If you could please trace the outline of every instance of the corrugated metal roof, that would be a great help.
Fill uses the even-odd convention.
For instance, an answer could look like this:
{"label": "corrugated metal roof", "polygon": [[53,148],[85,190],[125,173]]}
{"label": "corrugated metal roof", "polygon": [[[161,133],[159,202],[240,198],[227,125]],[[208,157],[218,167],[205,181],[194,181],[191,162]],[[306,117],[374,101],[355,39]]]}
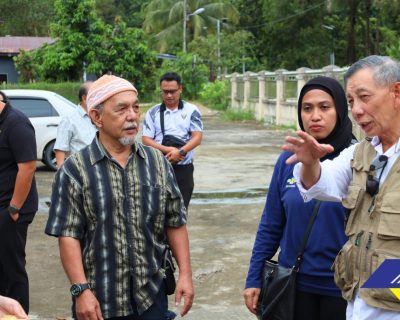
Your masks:
{"label": "corrugated metal roof", "polygon": [[55,39],[48,37],[21,37],[7,36],[5,37],[0,37],[0,53],[13,54],[18,54],[20,49],[27,51],[38,48],[47,43],[54,43]]}

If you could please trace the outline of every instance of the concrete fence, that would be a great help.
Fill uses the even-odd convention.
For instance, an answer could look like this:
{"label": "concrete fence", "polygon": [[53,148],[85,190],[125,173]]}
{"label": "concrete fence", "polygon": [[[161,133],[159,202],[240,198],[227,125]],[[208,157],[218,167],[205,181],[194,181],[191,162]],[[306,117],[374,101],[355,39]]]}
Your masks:
{"label": "concrete fence", "polygon": [[[327,76],[337,79],[343,86],[343,76],[347,68],[340,68],[332,64],[321,69],[300,68],[295,71],[288,71],[284,69],[280,69],[273,72],[265,71],[261,71],[257,73],[249,72],[242,74],[235,73],[224,77],[230,81],[230,90],[231,108],[234,110],[252,111],[257,120],[263,121],[267,124],[272,124],[297,127],[297,100],[301,89],[308,80],[317,76]],[[361,134],[358,127],[353,126],[353,131],[358,138]]]}

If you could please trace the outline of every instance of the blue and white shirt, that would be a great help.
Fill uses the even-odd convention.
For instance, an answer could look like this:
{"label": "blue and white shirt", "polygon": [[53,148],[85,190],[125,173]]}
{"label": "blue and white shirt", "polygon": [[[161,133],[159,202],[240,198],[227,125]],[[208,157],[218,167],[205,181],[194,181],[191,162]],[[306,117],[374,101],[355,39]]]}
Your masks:
{"label": "blue and white shirt", "polygon": [[[186,143],[190,140],[192,131],[203,131],[203,125],[199,109],[194,105],[185,101],[181,100],[177,109],[171,110],[165,107],[164,116],[164,135],[172,135],[186,142]],[[163,137],[160,121],[160,109],[163,104],[157,104],[147,111],[143,127],[143,131],[142,135],[154,139],[157,143],[161,144]],[[178,163],[180,165],[193,163],[194,152],[193,150],[189,151],[184,159]]]}
{"label": "blue and white shirt", "polygon": [[63,117],[59,125],[57,132],[57,136],[54,148],[54,150],[60,150],[72,154],[77,152],[88,145],[92,142],[96,134],[97,130],[95,126],[93,125],[89,116],[79,104],[74,111]]}

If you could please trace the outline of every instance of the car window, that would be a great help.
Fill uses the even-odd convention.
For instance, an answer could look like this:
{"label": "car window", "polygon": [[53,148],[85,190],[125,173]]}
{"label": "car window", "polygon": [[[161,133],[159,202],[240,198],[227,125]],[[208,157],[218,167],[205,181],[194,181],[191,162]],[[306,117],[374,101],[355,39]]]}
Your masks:
{"label": "car window", "polygon": [[21,111],[29,118],[38,117],[49,117],[58,116],[57,111],[53,107],[46,99],[34,98],[17,98],[9,97],[10,102],[12,106]]}

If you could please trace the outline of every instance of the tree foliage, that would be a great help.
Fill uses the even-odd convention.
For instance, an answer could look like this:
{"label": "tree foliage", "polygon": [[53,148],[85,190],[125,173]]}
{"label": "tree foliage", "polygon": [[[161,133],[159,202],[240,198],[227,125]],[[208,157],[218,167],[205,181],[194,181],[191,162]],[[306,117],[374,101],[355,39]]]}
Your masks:
{"label": "tree foliage", "polygon": [[[145,9],[145,19],[143,25],[144,30],[148,33],[153,35],[153,44],[161,52],[166,52],[167,50],[179,48],[179,44],[183,43],[183,33],[184,1],[168,0],[152,0]],[[231,3],[218,0],[187,0],[187,16],[200,8],[205,8],[204,12],[187,18],[187,26],[186,37],[187,43],[202,35],[205,27],[209,33],[217,33],[217,23],[218,19],[226,18],[228,22],[225,23],[227,27],[238,23],[239,15],[236,9]]]}
{"label": "tree foliage", "polygon": [[[147,46],[148,40],[142,30],[129,27],[118,15],[113,25],[106,24],[97,15],[95,8],[95,0],[55,0],[56,23],[51,24],[52,36],[58,40],[53,45],[46,45],[39,49],[19,56],[16,60],[16,64],[21,73],[28,69],[28,65],[32,64],[31,68],[40,79],[54,82],[61,81],[81,81],[85,72],[99,76],[106,73],[110,73],[118,75],[133,81],[139,90],[146,90],[154,84],[150,76],[154,73],[156,54]],[[35,76],[32,71],[28,77]]]}
{"label": "tree foliage", "polygon": [[10,35],[11,36],[49,36],[49,23],[52,18],[54,18],[54,0],[0,0],[0,36]]}
{"label": "tree foliage", "polygon": [[[187,21],[187,48],[192,55],[179,54],[183,65],[187,64],[187,71],[191,70],[192,59],[196,58],[196,64],[208,69],[208,78],[213,81],[219,72],[236,72],[265,70],[286,69],[294,70],[300,67],[320,68],[329,64],[330,52],[335,51],[336,65],[345,66],[364,56],[371,54],[389,54],[400,59],[400,0],[180,0],[0,0],[1,15],[0,20],[0,35],[24,36],[28,35],[43,36],[51,35],[57,42],[32,52],[22,52],[15,60],[23,81],[30,81],[34,78],[51,81],[80,80],[85,70],[94,74],[115,73],[133,80],[138,87],[148,88],[156,82],[150,77],[154,74],[155,54],[150,48],[156,48],[160,52],[178,53],[182,51],[183,33],[183,3],[187,3],[187,16],[199,8],[205,8],[204,12],[190,17]],[[217,28],[219,20],[220,24],[219,43]]]}
{"label": "tree foliage", "polygon": [[118,17],[125,21],[128,27],[132,27],[141,28],[144,19],[143,16],[143,7],[147,5],[149,1],[141,0],[96,0],[96,6],[98,14],[104,21],[106,23],[112,25]]}
{"label": "tree foliage", "polygon": [[[208,80],[208,68],[199,58],[199,57],[191,53],[187,54],[180,52],[177,57],[178,59],[174,61],[172,60],[167,60],[163,62],[161,66],[157,71],[157,79],[159,79],[164,73],[173,71],[178,73],[182,78],[182,82],[184,89],[184,98],[196,98],[203,84],[205,84]],[[157,90],[159,90],[159,86],[157,81]]]}

